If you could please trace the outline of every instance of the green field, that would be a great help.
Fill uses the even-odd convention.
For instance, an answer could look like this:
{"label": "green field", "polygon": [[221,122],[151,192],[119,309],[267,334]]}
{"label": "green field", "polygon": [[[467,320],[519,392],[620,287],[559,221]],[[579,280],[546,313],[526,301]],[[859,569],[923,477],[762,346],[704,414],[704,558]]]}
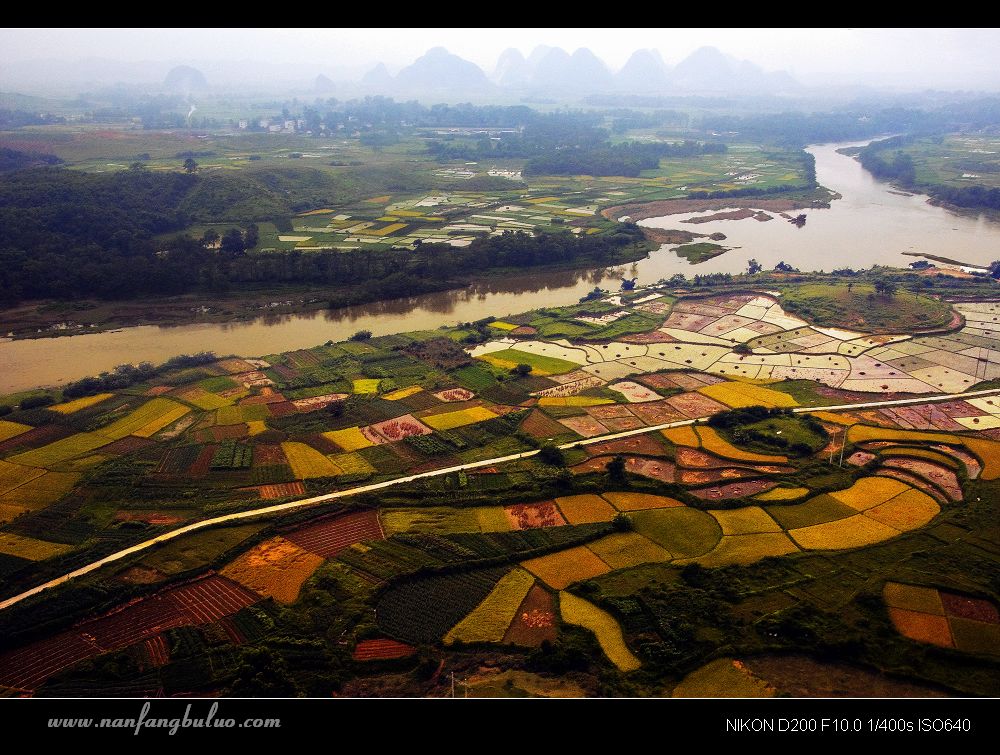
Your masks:
{"label": "green field", "polygon": [[853,285],[850,290],[844,285],[807,284],[783,289],[781,303],[787,311],[820,326],[861,329],[877,332],[906,332],[947,326],[951,320],[951,309],[946,303],[923,295],[901,291],[891,298],[876,294],[873,286],[865,284]]}

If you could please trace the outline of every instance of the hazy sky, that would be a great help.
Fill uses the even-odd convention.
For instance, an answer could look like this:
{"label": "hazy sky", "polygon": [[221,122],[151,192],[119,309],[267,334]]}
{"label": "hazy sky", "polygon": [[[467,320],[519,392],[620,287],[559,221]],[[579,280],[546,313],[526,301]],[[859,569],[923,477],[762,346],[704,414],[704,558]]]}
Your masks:
{"label": "hazy sky", "polygon": [[872,73],[894,77],[905,73],[930,83],[995,80],[1000,89],[1000,30],[996,29],[628,29],[620,28],[538,29],[534,28],[414,29],[0,29],[0,65],[46,58],[69,60],[91,57],[110,58],[126,61],[245,60],[315,65],[319,69],[343,66],[362,66],[381,60],[394,69],[408,63],[432,46],[443,46],[491,71],[500,52],[514,46],[527,55],[537,44],[560,46],[570,51],[587,46],[614,69],[623,65],[630,53],[639,48],[657,48],[667,63],[674,64],[701,45],[712,45],[738,58],[749,59],[769,70],[786,69],[798,76],[835,73],[842,79]]}

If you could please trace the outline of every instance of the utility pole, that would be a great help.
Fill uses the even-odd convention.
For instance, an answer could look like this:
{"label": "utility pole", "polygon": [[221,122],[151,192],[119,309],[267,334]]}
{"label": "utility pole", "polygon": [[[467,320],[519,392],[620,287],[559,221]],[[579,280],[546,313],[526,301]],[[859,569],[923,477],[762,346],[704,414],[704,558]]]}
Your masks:
{"label": "utility pole", "polygon": [[450,673],[451,685],[451,697],[455,699],[455,675],[453,671]]}

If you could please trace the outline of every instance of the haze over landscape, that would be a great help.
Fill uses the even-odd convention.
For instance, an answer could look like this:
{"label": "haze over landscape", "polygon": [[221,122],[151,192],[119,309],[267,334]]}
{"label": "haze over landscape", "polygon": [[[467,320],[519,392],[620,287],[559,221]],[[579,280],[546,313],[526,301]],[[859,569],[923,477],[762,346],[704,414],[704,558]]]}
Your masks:
{"label": "haze over landscape", "polygon": [[[1000,29],[538,28],[221,29],[0,29],[0,712],[15,698],[154,699],[249,700],[255,713],[275,698],[582,697],[742,698],[945,697],[936,718],[836,718],[853,733],[986,731],[966,697],[1000,697]],[[676,706],[677,725],[706,742],[715,734]]]}

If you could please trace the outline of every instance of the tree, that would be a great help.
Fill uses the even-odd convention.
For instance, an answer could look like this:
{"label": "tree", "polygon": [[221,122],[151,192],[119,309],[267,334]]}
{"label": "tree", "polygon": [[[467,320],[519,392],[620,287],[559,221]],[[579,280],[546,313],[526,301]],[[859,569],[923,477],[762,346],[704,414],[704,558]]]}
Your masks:
{"label": "tree", "polygon": [[351,336],[350,336],[349,340],[354,341],[361,341],[370,339],[372,336],[372,331],[363,329],[358,331]]}
{"label": "tree", "polygon": [[756,259],[752,258],[748,261],[748,267],[747,274],[752,275],[756,274],[762,271],[763,267]]}
{"label": "tree", "polygon": [[198,167],[197,163],[194,159],[189,157],[184,161],[183,165],[185,172],[189,173],[193,173],[197,171]]}
{"label": "tree", "polygon": [[612,460],[607,463],[606,469],[609,476],[612,481],[620,483],[626,482],[626,463],[623,456],[617,455]]}
{"label": "tree", "polygon": [[220,238],[219,233],[214,229],[208,229],[203,233],[202,240],[203,244],[207,247],[214,247]]}
{"label": "tree", "polygon": [[246,247],[242,232],[237,228],[231,228],[222,237],[220,247],[221,251],[227,254],[235,256],[240,254],[245,251]]}
{"label": "tree", "polygon": [[896,293],[898,289],[898,285],[893,281],[886,279],[877,279],[874,283],[874,290],[880,295],[888,297],[893,297]]}
{"label": "tree", "polygon": [[532,371],[531,365],[520,363],[511,369],[511,373],[520,376],[525,376],[529,375]]}
{"label": "tree", "polygon": [[553,466],[565,466],[566,462],[564,452],[557,446],[551,443],[547,443],[542,445],[539,451],[539,459],[544,463]]}

